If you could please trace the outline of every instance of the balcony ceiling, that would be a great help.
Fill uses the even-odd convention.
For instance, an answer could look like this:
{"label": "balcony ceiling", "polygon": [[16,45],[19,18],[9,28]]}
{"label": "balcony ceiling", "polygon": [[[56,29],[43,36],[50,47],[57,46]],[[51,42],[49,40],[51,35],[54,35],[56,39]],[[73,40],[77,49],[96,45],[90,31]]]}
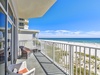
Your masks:
{"label": "balcony ceiling", "polygon": [[42,17],[48,10],[56,1],[57,0],[14,0],[17,6],[18,14],[20,18],[31,18]]}

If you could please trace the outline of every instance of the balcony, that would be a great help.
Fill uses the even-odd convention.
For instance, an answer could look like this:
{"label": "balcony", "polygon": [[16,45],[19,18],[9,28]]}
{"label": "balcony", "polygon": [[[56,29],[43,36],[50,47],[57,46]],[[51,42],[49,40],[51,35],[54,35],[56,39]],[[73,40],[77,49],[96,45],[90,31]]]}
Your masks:
{"label": "balcony", "polygon": [[[99,53],[100,49],[98,46],[98,48],[94,46],[93,48],[92,45],[90,46],[87,44],[84,45],[80,43],[79,44],[64,42],[56,41],[40,40],[23,40],[25,41],[20,41],[19,44],[20,46],[24,46],[30,48],[30,49],[34,49],[41,50],[39,53],[37,50],[37,52],[30,54],[32,55],[28,58],[30,59],[25,59],[21,58],[17,60],[17,62],[21,62],[21,61],[25,60],[30,63],[28,63],[29,67],[33,67],[33,65],[36,69],[36,75],[68,75],[66,74],[71,75],[99,75],[100,73],[100,57]],[[20,52],[18,52],[19,57],[20,56]]]}

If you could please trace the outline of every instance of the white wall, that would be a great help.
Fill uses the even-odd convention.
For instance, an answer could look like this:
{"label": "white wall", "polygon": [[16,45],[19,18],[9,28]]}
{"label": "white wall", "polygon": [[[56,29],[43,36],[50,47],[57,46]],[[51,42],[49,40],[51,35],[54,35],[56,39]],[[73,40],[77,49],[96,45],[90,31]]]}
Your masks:
{"label": "white wall", "polygon": [[22,45],[29,48],[33,48],[33,40],[32,42],[33,38],[33,35],[31,34],[19,34],[19,40],[20,40],[22,41],[18,44],[21,46]]}
{"label": "white wall", "polygon": [[18,35],[19,40],[32,40],[33,37],[32,34],[19,34],[19,37]]}

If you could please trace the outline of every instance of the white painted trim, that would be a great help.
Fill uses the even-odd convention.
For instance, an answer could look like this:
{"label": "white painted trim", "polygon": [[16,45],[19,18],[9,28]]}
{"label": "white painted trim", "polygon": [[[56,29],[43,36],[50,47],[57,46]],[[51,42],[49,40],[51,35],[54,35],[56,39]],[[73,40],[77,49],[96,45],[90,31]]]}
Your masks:
{"label": "white painted trim", "polygon": [[6,16],[7,14],[7,13],[5,9],[1,3],[0,1],[0,6],[3,11],[5,14]]}

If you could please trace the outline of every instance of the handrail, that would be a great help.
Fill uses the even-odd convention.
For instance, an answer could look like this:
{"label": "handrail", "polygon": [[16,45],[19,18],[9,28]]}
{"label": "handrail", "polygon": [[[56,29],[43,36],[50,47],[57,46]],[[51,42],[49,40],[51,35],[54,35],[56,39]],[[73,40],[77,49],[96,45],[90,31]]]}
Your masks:
{"label": "handrail", "polygon": [[21,42],[24,46],[26,43],[26,47],[29,43],[29,47],[32,43],[33,46],[36,46],[36,48],[39,48],[39,46],[42,52],[43,53],[51,59],[52,59],[53,62],[57,63],[57,66],[58,64],[61,68],[62,69],[68,74],[71,75],[95,75],[100,73],[98,67],[99,63],[98,63],[100,60],[100,55],[98,55],[100,52],[100,48],[95,46],[93,46],[93,44],[90,46],[87,44],[74,43],[58,41],[48,40],[41,40],[35,39],[37,40],[33,39],[35,40],[27,40],[19,41],[21,45]]}
{"label": "handrail", "polygon": [[39,40],[41,44],[41,49],[43,53],[49,57],[61,67],[65,70],[65,72],[69,74],[70,75],[88,75],[86,74],[91,75],[91,74],[93,75],[98,74],[100,73],[97,66],[98,65],[100,64],[96,62],[100,61],[100,55],[97,54],[97,52],[100,52],[100,48],[95,46],[93,46],[93,43],[90,47],[89,44],[83,45],[85,44],[79,44],[67,42],[58,41],[48,40]]}
{"label": "handrail", "polygon": [[[74,46],[78,46],[87,48],[100,49],[100,45],[99,47],[87,46],[83,45],[83,43],[79,43],[69,42],[58,41],[50,40],[41,40],[41,41],[54,43],[65,44]],[[80,44],[82,45],[77,45]],[[92,44],[91,42],[90,44]],[[89,44],[89,43],[88,42],[88,44]]]}

